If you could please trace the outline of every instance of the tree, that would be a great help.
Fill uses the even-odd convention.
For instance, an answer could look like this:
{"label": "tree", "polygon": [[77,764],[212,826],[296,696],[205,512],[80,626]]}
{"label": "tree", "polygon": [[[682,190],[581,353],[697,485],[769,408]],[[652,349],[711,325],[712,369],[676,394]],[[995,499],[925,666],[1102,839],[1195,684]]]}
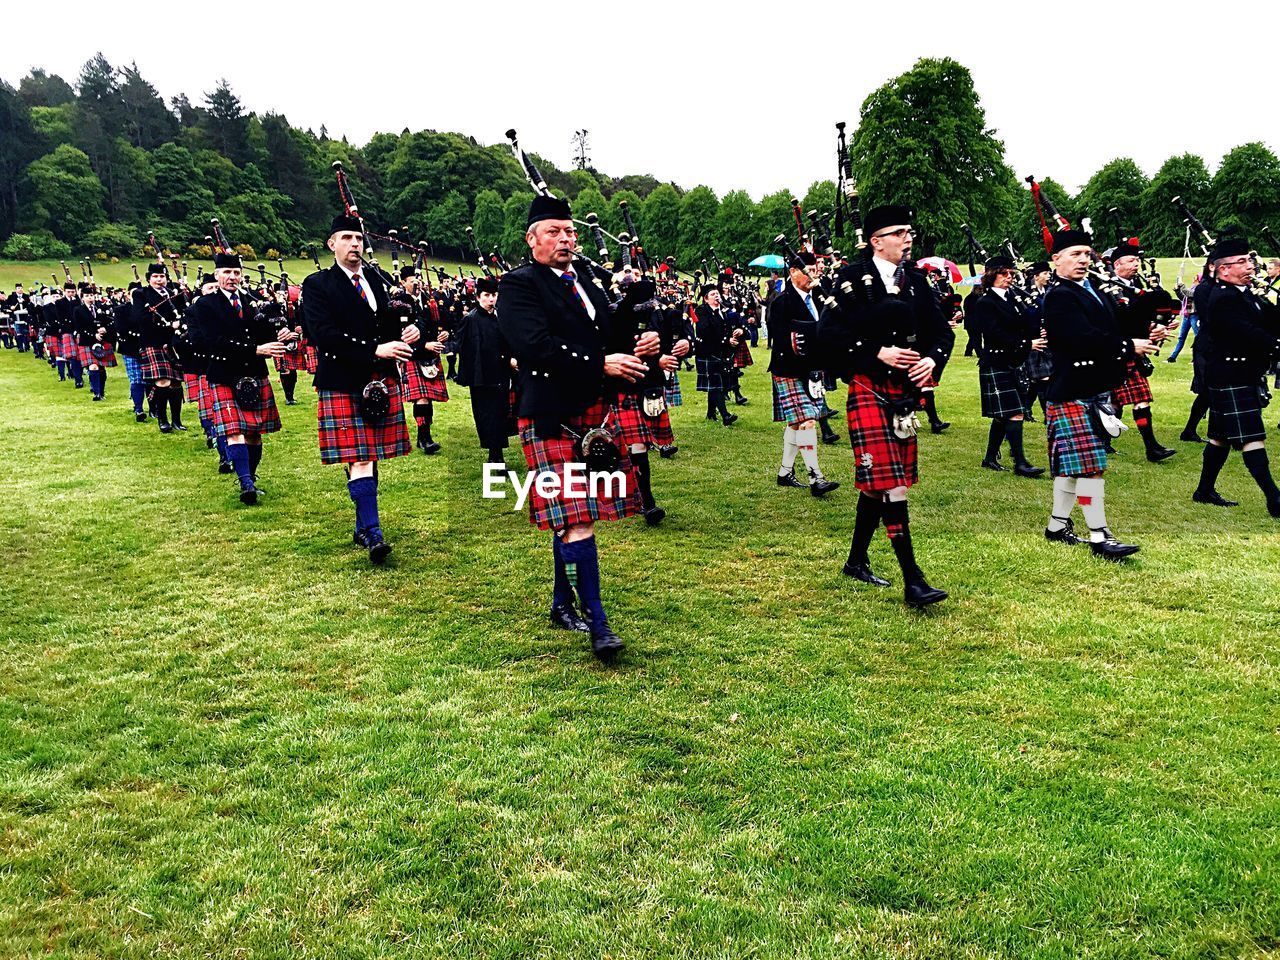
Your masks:
{"label": "tree", "polygon": [[678,231],[677,262],[683,267],[690,269],[700,265],[702,260],[707,256],[708,249],[714,245],[714,223],[719,204],[715,194],[709,187],[699,185],[688,192],[681,200]]}
{"label": "tree", "polygon": [[211,93],[204,95],[208,111],[203,122],[212,147],[233,162],[240,162],[246,158],[247,120],[240,100],[233,93],[227,80],[223,78]]}
{"label": "tree", "polygon": [[647,255],[656,263],[668,256],[676,256],[679,239],[681,198],[673,186],[664,183],[652,191],[642,205],[642,234]]}
{"label": "tree", "polygon": [[1261,229],[1264,225],[1273,230],[1280,228],[1280,159],[1262,143],[1252,142],[1235,148],[1225,155],[1211,183],[1209,216],[1213,219],[1205,225],[1212,231],[1215,223],[1221,233],[1239,232],[1256,241],[1262,238]]}
{"label": "tree", "polygon": [[502,243],[505,223],[504,211],[502,198],[494,189],[481,190],[476,196],[473,225],[475,239],[482,253],[487,256],[492,249],[499,248]]}
{"label": "tree", "polygon": [[781,233],[785,234],[794,247],[797,242],[789,191],[782,190],[766,195],[757,206],[754,221],[754,248],[750,258],[766,253],[778,253],[775,238]]}
{"label": "tree", "polygon": [[[1210,178],[1206,164],[1201,157],[1188,153],[1167,159],[1151,180],[1140,201],[1141,227],[1140,239],[1148,254],[1158,256],[1180,256],[1187,245],[1186,225],[1173,200],[1178,196],[1197,217],[1208,217]],[[1198,251],[1198,238],[1191,237],[1189,250]]]}
{"label": "tree", "polygon": [[755,254],[751,253],[755,232],[755,205],[746,191],[736,190],[726,194],[716,211],[712,231],[715,250],[720,259],[732,265],[736,256],[746,254],[746,261],[754,258]]}
{"label": "tree", "polygon": [[533,194],[525,193],[514,193],[503,203],[504,223],[501,246],[504,257],[513,265],[528,256],[528,248],[525,239],[528,211]]}
{"label": "tree", "polygon": [[[1019,250],[1028,259],[1033,260],[1045,256],[1041,224],[1034,207],[1033,199],[1029,190],[1025,188],[1018,199],[1015,215],[1012,219],[1012,231],[1008,233],[995,232],[986,234],[975,231],[975,237],[984,245],[989,255],[999,252],[1004,236],[1010,236]],[[1071,199],[1063,187],[1049,176],[1038,181],[1044,194],[1074,229],[1080,225],[1074,213]],[[957,256],[962,256],[968,248],[966,244],[956,248]],[[1046,221],[1050,231],[1055,231],[1055,225],[1046,214]]]}
{"label": "tree", "polygon": [[[573,214],[576,219],[586,221],[589,214],[594,214],[601,219],[601,227],[605,226],[603,214],[607,212],[607,201],[594,183],[580,191],[572,203]],[[594,259],[601,258],[601,262],[613,260],[616,254],[612,251],[612,245],[607,238],[603,238],[609,252],[602,254],[598,251],[595,239],[588,228],[579,224],[579,245],[586,254]],[[587,173],[587,171],[573,171],[573,173]]]}
{"label": "tree", "polygon": [[[463,249],[466,244],[465,230],[471,219],[466,199],[459,192],[451,191],[440,203],[431,208],[425,216],[425,229],[426,235],[432,244],[438,246],[443,245]],[[410,224],[414,225],[411,217]]]}
{"label": "tree", "polygon": [[173,139],[178,133],[178,120],[167,108],[155,87],[142,77],[135,62],[120,71],[119,95],[125,117],[128,140],[133,146],[149,150]]}
{"label": "tree", "polygon": [[75,91],[63,78],[56,74],[47,74],[43,69],[33,68],[20,82],[17,94],[28,107],[54,107],[75,102]]}
{"label": "tree", "polygon": [[151,154],[152,169],[155,176],[155,202],[157,211],[162,218],[176,221],[192,215],[204,218],[205,224],[196,235],[196,239],[208,232],[207,218],[214,214],[214,194],[205,184],[191,152],[185,147],[171,143],[162,145]]}
{"label": "tree", "polygon": [[[1081,217],[1090,217],[1097,249],[1106,249],[1120,240],[1113,220],[1118,218],[1121,232],[1125,237],[1136,235],[1142,240],[1142,231],[1139,220],[1141,196],[1148,186],[1147,178],[1131,158],[1118,158],[1106,164],[1090,178],[1075,200],[1075,208]],[[1113,216],[1110,212],[1113,208],[1116,212]]]}
{"label": "tree", "polygon": [[989,128],[969,70],[950,58],[918,60],[912,69],[873,91],[862,104],[859,126],[850,143],[850,151],[865,207],[888,202],[907,204],[915,209],[915,224],[921,235],[915,253],[924,254],[939,248],[953,251],[964,248],[960,225],[967,222],[979,235],[1000,233],[1014,206],[1016,182],[1004,159],[1004,145]]}
{"label": "tree", "polygon": [[37,154],[35,150],[36,139],[27,103],[12,87],[0,80],[0,238],[7,237],[16,228],[21,201],[19,192],[23,171]]}
{"label": "tree", "polygon": [[31,185],[33,222],[47,229],[63,240],[76,241],[107,220],[103,207],[104,189],[93,171],[86,153],[64,143],[50,153],[32,162],[27,168],[26,175]]}

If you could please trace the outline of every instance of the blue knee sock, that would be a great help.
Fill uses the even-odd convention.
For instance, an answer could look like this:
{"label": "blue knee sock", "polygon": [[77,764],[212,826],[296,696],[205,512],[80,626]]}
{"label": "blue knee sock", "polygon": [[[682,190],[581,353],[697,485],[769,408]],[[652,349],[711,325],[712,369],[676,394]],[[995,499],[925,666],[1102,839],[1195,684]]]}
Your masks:
{"label": "blue knee sock", "polygon": [[355,506],[357,531],[368,534],[375,531],[381,535],[378,511],[376,481],[371,476],[348,481],[348,487],[350,496]]}
{"label": "blue knee sock", "polygon": [[212,421],[206,417],[200,416],[199,421],[200,425],[206,437],[213,438],[215,437]]}
{"label": "blue knee sock", "polygon": [[143,402],[145,395],[145,385],[141,383],[135,383],[131,382],[129,387],[131,399],[135,414],[143,413]]}
{"label": "blue knee sock", "polygon": [[234,468],[242,489],[245,490],[253,488],[247,444],[227,444],[227,455]]}
{"label": "blue knee sock", "polygon": [[56,367],[60,381],[66,381],[66,361],[60,359],[56,361]]}
{"label": "blue knee sock", "polygon": [[228,444],[223,436],[218,435],[214,437],[215,446],[221,461],[229,461]]}
{"label": "blue knee sock", "polygon": [[249,443],[246,444],[248,451],[250,470],[251,474],[256,477],[262,457],[263,449],[261,443],[255,444]]}
{"label": "blue knee sock", "polygon": [[74,358],[68,361],[69,371],[70,375],[77,385],[83,384],[83,367],[79,360]]}
{"label": "blue knee sock", "polygon": [[560,544],[560,553],[564,563],[568,580],[576,587],[585,616],[597,627],[607,624],[607,618],[601,602],[597,545],[593,536],[584,540]]}
{"label": "blue knee sock", "polygon": [[553,535],[552,539],[554,560],[554,573],[553,606],[558,607],[572,605],[574,601],[574,592],[566,573],[565,563],[562,557],[560,537]]}

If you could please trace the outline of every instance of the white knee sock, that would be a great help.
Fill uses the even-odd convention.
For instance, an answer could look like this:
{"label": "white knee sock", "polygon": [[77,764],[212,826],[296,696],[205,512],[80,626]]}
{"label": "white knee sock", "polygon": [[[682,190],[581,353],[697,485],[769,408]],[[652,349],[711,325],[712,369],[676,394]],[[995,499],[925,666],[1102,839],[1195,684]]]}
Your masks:
{"label": "white knee sock", "polygon": [[784,431],[783,440],[783,450],[782,461],[778,476],[783,476],[793,471],[797,454],[796,435],[794,428],[787,426]]}
{"label": "white knee sock", "polygon": [[1076,495],[1089,528],[1091,541],[1099,542],[1105,539],[1104,529],[1107,525],[1104,502],[1104,481],[1102,477],[1079,478],[1076,483]]}
{"label": "white knee sock", "polygon": [[822,476],[818,463],[816,448],[817,444],[817,432],[815,428],[810,427],[803,430],[795,431],[796,444],[807,468],[818,477]]}
{"label": "white knee sock", "polygon": [[1065,528],[1066,520],[1070,518],[1076,501],[1077,489],[1077,478],[1065,477],[1055,477],[1053,487],[1053,503],[1051,516],[1047,528],[1054,533]]}

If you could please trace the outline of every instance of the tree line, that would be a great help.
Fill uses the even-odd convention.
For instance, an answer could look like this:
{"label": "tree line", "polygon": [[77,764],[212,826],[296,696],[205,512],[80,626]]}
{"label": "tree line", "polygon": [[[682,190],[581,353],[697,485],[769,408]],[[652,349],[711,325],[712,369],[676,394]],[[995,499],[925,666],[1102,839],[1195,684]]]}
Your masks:
{"label": "tree line", "polygon": [[[468,226],[485,255],[494,249],[513,262],[521,257],[529,188],[505,143],[486,145],[465,134],[430,130],[378,133],[359,148],[327,132],[298,129],[282,113],[249,111],[224,79],[194,101],[182,93],[165,100],[134,64],[117,68],[100,53],[85,63],[74,83],[35,68],[14,87],[0,79],[0,256],[18,259],[141,255],[150,230],[167,249],[200,251],[213,216],[247,256],[295,255],[320,244],[338,204],[331,163],[342,160],[368,226],[380,232],[407,227],[412,238],[426,238],[436,256],[467,258]],[[969,70],[952,59],[924,59],[872,92],[863,102],[849,148],[863,208],[889,199],[917,209],[918,251],[968,259],[961,224],[968,224],[990,252],[1009,239],[1030,259],[1043,249],[1029,191],[1005,160],[1004,144],[989,127]],[[1180,195],[1211,229],[1242,232],[1265,249],[1263,227],[1280,226],[1280,158],[1256,141],[1230,150],[1211,177],[1205,159],[1190,153],[1169,158],[1150,179],[1129,157],[1108,161],[1074,197],[1052,178],[1051,151],[1040,182],[1044,192],[1073,224],[1088,215],[1103,248],[1119,233],[1139,235],[1149,255],[1174,257],[1183,251],[1185,226],[1171,199]],[[801,195],[785,187],[756,201],[739,189],[720,196],[703,184],[686,189],[648,174],[606,175],[594,169],[564,170],[540,155],[534,158],[554,192],[571,199],[578,217],[594,211],[610,234],[624,231],[619,201],[626,199],[650,257],[673,256],[684,269],[696,268],[712,249],[727,262],[744,262],[772,250],[777,233],[795,234],[791,198],[828,216],[834,209],[835,182],[816,181]],[[854,247],[851,235],[834,241],[846,254]]]}

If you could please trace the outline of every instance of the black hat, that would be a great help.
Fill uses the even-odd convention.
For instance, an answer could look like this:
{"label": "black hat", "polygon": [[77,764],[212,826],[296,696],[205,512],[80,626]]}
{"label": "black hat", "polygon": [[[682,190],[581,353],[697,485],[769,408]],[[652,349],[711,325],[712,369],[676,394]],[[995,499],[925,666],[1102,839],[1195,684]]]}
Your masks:
{"label": "black hat", "polygon": [[1211,264],[1225,258],[1244,255],[1250,252],[1248,241],[1242,237],[1229,237],[1220,240],[1211,250],[1208,259]]}
{"label": "black hat", "polygon": [[145,274],[148,278],[156,274],[162,274],[166,273],[166,269],[164,265],[160,263],[154,263],[148,265],[146,269]]}
{"label": "black hat", "polygon": [[1030,271],[1033,275],[1048,271],[1052,268],[1047,261],[1036,261],[1030,265]]}
{"label": "black hat", "polygon": [[1058,230],[1053,236],[1052,248],[1051,253],[1055,254],[1071,247],[1082,246],[1092,247],[1093,241],[1091,234],[1081,230],[1069,230]]}
{"label": "black hat", "polygon": [[1131,241],[1126,241],[1118,245],[1112,250],[1110,257],[1113,263],[1123,257],[1130,256],[1141,257],[1141,251],[1139,247]]}
{"label": "black hat", "polygon": [[76,290],[76,284],[71,280],[69,279],[64,282],[63,289],[68,290]]}
{"label": "black hat", "polygon": [[407,264],[402,266],[400,272],[400,279],[403,280],[408,278],[417,276],[417,272],[416,267],[412,264]]}
{"label": "black hat", "polygon": [[127,289],[131,291],[142,288],[142,284],[137,280],[129,282]]}
{"label": "black hat", "polygon": [[570,207],[567,201],[553,196],[536,195],[530,205],[527,218],[527,226],[531,226],[536,222],[549,219],[564,220],[571,220],[572,216]]}
{"label": "black hat", "polygon": [[995,255],[988,259],[984,265],[984,270],[989,273],[994,271],[1003,270],[1011,270],[1015,269],[1015,263],[1010,257],[1003,255]]}
{"label": "black hat", "polygon": [[239,256],[233,253],[226,253],[218,252],[214,258],[214,269],[241,269],[242,265]]}
{"label": "black hat", "polygon": [[341,232],[349,232],[362,233],[362,227],[359,219],[344,213],[336,216],[332,219],[329,235],[331,236],[336,233]]}
{"label": "black hat", "polygon": [[722,285],[727,284],[732,284],[734,279],[732,273],[728,271],[718,274],[717,282]]}
{"label": "black hat", "polygon": [[498,293],[499,287],[499,282],[497,278],[489,277],[479,277],[475,283],[475,291],[477,294],[484,293]]}
{"label": "black hat", "polygon": [[719,288],[717,284],[713,283],[703,283],[700,289],[700,294],[704,299],[710,292],[719,292]]}
{"label": "black hat", "polygon": [[77,289],[83,292],[90,292],[92,289],[91,285],[86,281],[83,281],[77,284]]}
{"label": "black hat", "polygon": [[873,208],[867,213],[864,219],[864,227],[865,235],[868,239],[886,227],[898,225],[909,225],[913,218],[913,211],[909,207],[901,205],[882,205]]}
{"label": "black hat", "polygon": [[817,260],[816,256],[811,252],[807,250],[799,250],[795,255],[791,262],[787,265],[792,269],[803,270],[807,267],[816,264]]}
{"label": "black hat", "polygon": [[202,287],[211,283],[217,283],[217,278],[211,274],[205,273],[199,277],[199,286]]}

